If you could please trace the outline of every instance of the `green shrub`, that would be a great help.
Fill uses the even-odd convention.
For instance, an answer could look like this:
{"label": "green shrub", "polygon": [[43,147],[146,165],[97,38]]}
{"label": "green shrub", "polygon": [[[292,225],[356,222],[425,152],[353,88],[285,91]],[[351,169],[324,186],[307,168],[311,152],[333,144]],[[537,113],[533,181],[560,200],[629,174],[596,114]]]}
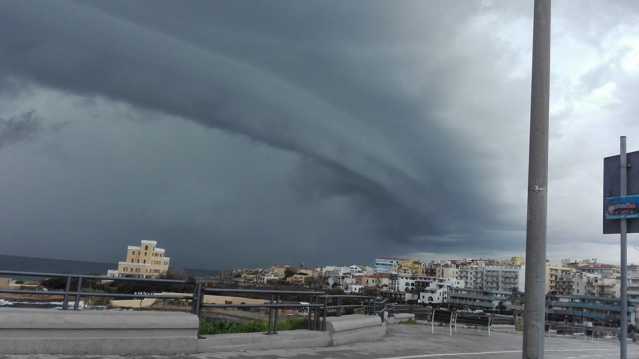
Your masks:
{"label": "green shrub", "polygon": [[305,325],[305,319],[303,318],[295,318],[279,322],[278,323],[277,329],[280,330],[291,330],[304,329]]}

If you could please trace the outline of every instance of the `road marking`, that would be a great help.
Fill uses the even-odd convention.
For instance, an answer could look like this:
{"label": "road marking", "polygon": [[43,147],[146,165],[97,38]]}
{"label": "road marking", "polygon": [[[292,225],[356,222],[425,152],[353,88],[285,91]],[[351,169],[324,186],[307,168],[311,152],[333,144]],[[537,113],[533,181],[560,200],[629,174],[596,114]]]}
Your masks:
{"label": "road marking", "polygon": [[[503,351],[497,351],[475,352],[450,353],[428,354],[415,355],[405,356],[391,357],[379,358],[382,359],[418,359],[423,358],[444,357],[448,357],[478,355],[512,354],[521,353],[521,350],[507,350]],[[605,351],[617,351],[610,349],[603,349],[593,348],[591,349],[565,349],[545,350],[545,352],[591,352],[596,351],[600,352]]]}

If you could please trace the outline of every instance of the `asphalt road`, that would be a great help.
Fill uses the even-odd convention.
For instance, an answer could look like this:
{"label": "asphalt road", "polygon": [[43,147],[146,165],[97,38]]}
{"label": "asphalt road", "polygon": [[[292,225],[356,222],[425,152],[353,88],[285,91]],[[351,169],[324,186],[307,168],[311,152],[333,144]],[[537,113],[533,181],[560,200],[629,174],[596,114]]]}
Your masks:
{"label": "asphalt road", "polygon": [[[448,328],[436,328],[436,333],[431,335],[430,326],[418,325],[397,325],[389,327],[389,335],[382,340],[370,343],[360,343],[338,347],[310,349],[257,351],[194,355],[199,359],[238,359],[259,358],[274,359],[278,358],[327,359],[349,358],[354,359],[364,358],[369,359],[415,359],[426,358],[437,359],[470,358],[521,359],[522,336],[518,334],[493,332],[490,337],[485,330],[461,329],[453,337],[449,336]],[[547,337],[545,359],[606,359],[619,357],[617,343],[613,340],[601,340],[594,343],[581,338]],[[639,358],[639,345],[629,343],[629,358]]]}
{"label": "asphalt road", "polygon": [[[436,333],[432,334],[428,325],[391,325],[388,334],[384,339],[369,343],[360,343],[336,347],[307,349],[250,351],[219,353],[207,353],[183,356],[143,356],[133,357],[111,356],[77,356],[43,355],[32,356],[20,355],[0,356],[0,359],[120,359],[128,358],[161,359],[177,358],[186,359],[252,359],[257,358],[274,359],[279,358],[324,359],[338,359],[342,358],[357,359],[419,359],[423,358],[438,359],[473,358],[520,359],[522,339],[521,334],[493,332],[490,337],[485,330],[465,329],[460,328],[454,336],[449,336],[448,328],[436,328]],[[592,342],[581,338],[547,337],[545,359],[607,359],[619,357],[617,342],[611,339]],[[629,359],[639,359],[639,345],[629,342]]]}

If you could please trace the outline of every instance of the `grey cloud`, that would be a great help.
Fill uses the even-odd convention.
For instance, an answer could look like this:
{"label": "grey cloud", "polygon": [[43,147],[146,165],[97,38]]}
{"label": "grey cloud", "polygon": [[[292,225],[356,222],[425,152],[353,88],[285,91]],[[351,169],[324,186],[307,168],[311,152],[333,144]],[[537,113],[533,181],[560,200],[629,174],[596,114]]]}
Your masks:
{"label": "grey cloud", "polygon": [[7,118],[0,118],[0,149],[13,144],[30,140],[42,129],[42,121],[32,112],[22,114]]}
{"label": "grey cloud", "polygon": [[[99,242],[102,249],[124,245],[132,234],[173,244],[178,258],[196,258],[207,266],[207,250],[224,265],[264,262],[264,258],[314,262],[365,260],[375,255],[419,251],[522,251],[524,221],[529,82],[528,75],[509,77],[510,69],[529,57],[498,38],[481,22],[520,18],[528,25],[532,9],[529,2],[496,1],[484,6],[482,2],[404,1],[401,6],[387,1],[190,2],[188,7],[168,1],[147,2],[6,2],[0,3],[0,77],[76,97],[133,106],[122,115],[153,120],[133,125],[114,122],[103,129],[106,133],[75,126],[50,144],[66,155],[46,154],[59,162],[47,175],[63,182],[55,167],[62,168],[83,186],[59,189],[60,203],[71,203],[79,197],[84,207],[98,206],[85,217],[96,228],[82,227],[43,209],[38,211],[67,243],[77,243],[84,237],[114,238],[115,243]],[[185,120],[207,128],[211,143],[186,144],[195,132]],[[578,5],[556,3],[556,14]],[[166,136],[166,146],[155,143],[154,136]],[[50,190],[33,183],[45,199]],[[92,104],[84,104],[68,111],[86,111]],[[175,128],[167,131],[165,121],[176,121]],[[120,115],[103,115],[108,122]],[[101,187],[114,197],[98,193]],[[94,149],[91,140],[103,144]],[[4,95],[14,87],[3,87]],[[56,225],[55,218],[68,226]]]}
{"label": "grey cloud", "polygon": [[[327,95],[328,91],[341,92],[340,71],[357,69],[345,56],[347,66],[340,69],[320,55],[315,69],[306,64],[308,70],[327,75],[336,83],[319,82],[319,89],[296,84],[294,80],[311,75],[277,76],[278,65],[272,64],[265,70],[233,56],[241,56],[241,51],[222,53],[199,43],[141,26],[78,3],[54,3],[34,5],[28,2],[9,3],[2,10],[2,34],[16,31],[19,35],[5,39],[0,48],[5,55],[0,65],[14,76],[79,94],[104,96],[191,119],[205,125],[247,136],[274,147],[295,152],[336,174],[323,187],[362,199],[361,208],[379,220],[384,236],[396,241],[405,241],[424,233],[439,234],[472,230],[480,225],[488,227],[499,225],[484,210],[491,200],[484,194],[489,182],[476,180],[485,176],[471,165],[464,152],[473,149],[442,127],[414,101],[437,102],[439,91],[428,90],[427,97],[403,99],[388,92],[399,89],[397,79],[383,73],[388,60],[398,61],[393,53],[395,30],[375,22],[374,18],[392,7],[377,4],[371,11],[349,5],[325,8],[326,14],[308,13],[304,7],[290,6],[290,10],[314,18],[301,32],[291,31],[297,22],[256,22],[271,30],[270,35],[284,42],[300,43],[302,49],[318,45],[330,52],[344,52],[351,45],[391,50],[374,53],[382,59],[361,63],[363,74],[343,76],[346,89],[357,94],[351,107],[349,97],[336,98]],[[240,16],[243,6],[213,6],[202,13],[224,14],[218,18],[229,35],[238,28],[229,19],[249,20],[261,12],[251,11],[248,19]],[[469,11],[458,6],[445,12],[451,14],[438,21],[436,12],[427,14],[432,28]],[[359,20],[351,24],[339,20],[342,29],[325,26],[336,11],[343,17],[356,16]],[[433,87],[442,85],[435,72],[454,65],[435,60],[432,65]],[[434,53],[447,36],[443,34],[428,35]],[[371,99],[387,102],[372,113],[361,109],[369,106]],[[380,88],[391,84],[389,91],[374,91],[369,95],[358,94],[367,88]],[[319,52],[298,50],[305,63]],[[196,29],[205,19],[195,19],[191,27]],[[374,73],[379,77],[352,81]],[[165,3],[167,13],[175,8]],[[357,54],[351,61],[363,61]],[[273,13],[284,9],[270,8]]]}
{"label": "grey cloud", "polygon": [[52,124],[46,124],[42,118],[36,115],[35,111],[31,111],[20,114],[11,116],[4,118],[0,117],[0,149],[16,144],[24,142],[29,142],[34,140],[42,133],[59,131],[69,125],[69,122],[63,122]]}

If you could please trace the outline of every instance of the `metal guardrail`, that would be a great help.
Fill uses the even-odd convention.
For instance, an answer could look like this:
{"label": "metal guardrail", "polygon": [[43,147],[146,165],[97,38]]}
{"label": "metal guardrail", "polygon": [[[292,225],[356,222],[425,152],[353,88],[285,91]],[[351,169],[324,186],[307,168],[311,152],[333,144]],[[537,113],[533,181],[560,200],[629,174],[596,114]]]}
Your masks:
{"label": "metal guardrail", "polygon": [[490,337],[494,325],[514,325],[514,317],[511,315],[504,315],[487,312],[471,312],[460,310],[452,310],[444,308],[439,308],[431,306],[427,306],[407,304],[396,304],[392,303],[387,305],[384,310],[388,312],[391,317],[397,313],[408,313],[415,314],[416,319],[420,317],[431,325],[431,332],[435,333],[435,323],[439,323],[448,326],[451,337],[456,331],[458,324],[486,327]]}
{"label": "metal guardrail", "polygon": [[370,296],[347,294],[326,294],[319,296],[319,299],[323,299],[325,310],[338,316],[344,315],[346,311],[352,310],[353,312],[358,309],[368,315],[373,315],[377,314],[380,308],[384,307],[381,305],[378,297]]}
{"label": "metal guardrail", "polygon": [[[0,270],[0,277],[10,277],[65,278],[65,290],[0,289],[0,293],[30,295],[53,296],[63,296],[62,310],[69,310],[69,299],[74,297],[73,310],[80,310],[80,299],[91,297],[134,299],[186,299],[191,300],[191,313],[201,316],[203,308],[268,309],[268,329],[267,334],[276,334],[277,330],[279,311],[283,309],[301,309],[305,311],[306,316],[305,320],[306,328],[312,330],[325,330],[327,313],[331,310],[340,316],[345,309],[356,308],[363,308],[367,314],[376,314],[375,297],[352,295],[331,295],[321,291],[285,290],[252,289],[238,288],[213,288],[205,287],[203,282],[167,279],[123,277],[115,277],[77,274],[9,271]],[[193,291],[189,293],[170,294],[136,293],[118,293],[87,291],[82,289],[87,280],[94,280],[120,282],[135,282],[168,285],[180,285],[193,287]],[[260,297],[268,302],[261,304],[208,304],[203,301],[206,294],[247,294]],[[288,302],[283,300],[291,297],[308,299],[308,303]],[[357,301],[357,304],[344,304],[345,300],[349,302]],[[75,290],[70,289],[75,281]],[[336,304],[331,302],[336,299]]]}
{"label": "metal guardrail", "polygon": [[[109,281],[140,282],[166,284],[190,284],[186,281],[182,280],[139,278],[115,278],[106,276],[74,274],[11,271],[0,271],[0,277],[14,276],[21,277],[56,278],[66,278],[65,289],[61,291],[16,290],[12,289],[0,289],[0,293],[15,294],[46,295],[59,295],[63,296],[62,310],[67,310],[69,305],[69,296],[75,296],[73,309],[78,311],[80,301],[82,297],[106,297],[135,299],[154,298],[160,298],[157,294],[136,294],[116,293],[92,292],[82,291],[83,280],[87,279]],[[163,295],[161,298],[167,299],[183,299],[183,296],[177,296]],[[76,287],[75,291],[70,290],[73,279],[76,279]]]}
{"label": "metal guardrail", "polygon": [[[326,314],[321,321],[321,312],[326,312],[326,308],[320,304],[317,298],[325,293],[317,291],[280,290],[217,288],[211,288],[203,287],[202,283],[197,283],[194,290],[193,313],[200,313],[202,308],[261,308],[268,309],[268,329],[267,334],[276,334],[280,309],[303,309],[307,311],[306,328],[310,330],[324,330],[325,326]],[[229,294],[247,294],[269,296],[269,298],[262,298],[270,302],[262,304],[207,304],[203,302],[204,294]],[[287,296],[310,298],[309,304],[293,303],[285,303],[282,299]]]}
{"label": "metal guardrail", "polygon": [[10,271],[4,270],[0,270],[0,277],[12,276],[25,277],[43,277],[50,278],[59,277],[66,278],[66,277],[103,280],[111,280],[137,282],[151,282],[173,284],[188,284],[189,282],[185,280],[165,279],[146,278],[126,277],[113,277],[97,275],[76,274],[70,273],[59,273],[37,272]]}

